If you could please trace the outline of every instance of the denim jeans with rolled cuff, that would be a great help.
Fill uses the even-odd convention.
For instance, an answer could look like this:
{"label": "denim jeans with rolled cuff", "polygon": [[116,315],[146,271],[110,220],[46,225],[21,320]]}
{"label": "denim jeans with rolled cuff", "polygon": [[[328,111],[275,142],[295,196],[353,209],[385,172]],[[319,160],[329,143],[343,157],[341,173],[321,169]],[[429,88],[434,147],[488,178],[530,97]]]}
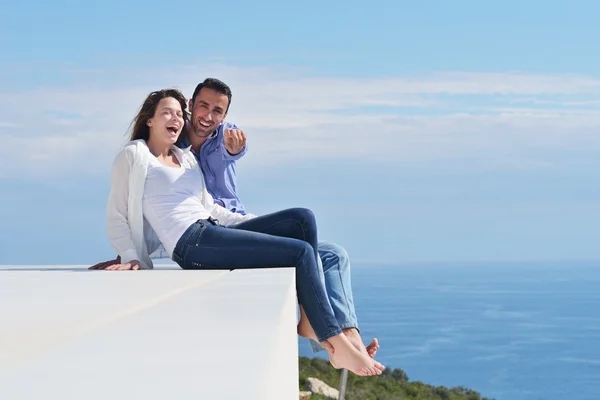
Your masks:
{"label": "denim jeans with rolled cuff", "polygon": [[[341,329],[348,329],[353,328],[359,330],[354,303],[351,280],[350,262],[347,251],[341,246],[334,243],[326,242],[318,242],[319,261],[322,265],[323,279],[330,303],[334,311],[338,323]],[[309,340],[312,352],[315,354],[324,350],[322,346],[313,340]]]}

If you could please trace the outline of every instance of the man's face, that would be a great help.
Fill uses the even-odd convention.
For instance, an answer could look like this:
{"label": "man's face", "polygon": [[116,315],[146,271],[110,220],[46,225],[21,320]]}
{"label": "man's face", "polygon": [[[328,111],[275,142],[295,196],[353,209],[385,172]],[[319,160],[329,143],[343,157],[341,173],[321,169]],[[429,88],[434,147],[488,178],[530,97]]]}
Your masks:
{"label": "man's face", "polygon": [[227,96],[212,89],[202,88],[195,98],[190,100],[190,108],[192,111],[192,118],[191,116],[193,130],[192,134],[202,138],[210,136],[226,117],[229,100]]}

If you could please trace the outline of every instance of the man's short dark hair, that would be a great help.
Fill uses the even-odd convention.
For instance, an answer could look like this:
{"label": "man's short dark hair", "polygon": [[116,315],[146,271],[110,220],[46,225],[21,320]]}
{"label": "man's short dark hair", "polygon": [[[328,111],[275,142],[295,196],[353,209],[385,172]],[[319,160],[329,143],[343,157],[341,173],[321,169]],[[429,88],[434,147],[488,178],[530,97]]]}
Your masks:
{"label": "man's short dark hair", "polygon": [[214,78],[207,78],[197,86],[194,91],[192,99],[192,103],[194,103],[196,97],[200,92],[204,88],[211,89],[219,93],[228,97],[228,102],[227,111],[228,111],[232,98],[232,94],[231,90],[227,84],[218,79]]}

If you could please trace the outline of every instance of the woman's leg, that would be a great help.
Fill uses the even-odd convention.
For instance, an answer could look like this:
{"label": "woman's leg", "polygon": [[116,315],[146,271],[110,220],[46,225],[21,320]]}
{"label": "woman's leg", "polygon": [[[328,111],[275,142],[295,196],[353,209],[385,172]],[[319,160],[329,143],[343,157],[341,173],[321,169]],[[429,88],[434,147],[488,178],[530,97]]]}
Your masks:
{"label": "woman's leg", "polygon": [[291,208],[257,217],[241,223],[229,226],[229,228],[249,231],[302,240],[310,244],[313,248],[315,253],[315,257],[318,258],[318,239],[316,222],[314,214],[311,210],[304,208]]}
{"label": "woman's leg", "polygon": [[[350,265],[348,254],[344,248],[332,243],[318,242],[316,226],[313,213],[309,210],[296,208],[273,213],[269,219],[257,218],[235,225],[233,228],[266,233],[273,235],[300,239],[308,242],[317,250],[316,255],[321,262],[318,267],[319,276],[325,287],[328,302],[342,331],[356,348],[373,358],[379,346],[376,338],[366,348],[359,333],[351,286]],[[317,336],[309,321],[302,304],[300,304],[300,313],[301,317],[298,326],[298,334],[312,341],[319,341]]]}
{"label": "woman's leg", "polygon": [[309,318],[317,335],[319,341],[324,341],[331,337],[342,333],[330,304],[316,264],[316,251],[312,244],[317,245],[316,224],[313,213],[305,209],[291,209],[267,215],[230,227],[219,226],[208,221],[199,221],[182,236],[175,249],[173,258],[183,269],[229,269],[250,268],[295,267],[298,299]]}
{"label": "woman's leg", "polygon": [[[200,221],[195,224],[183,235],[175,249],[173,258],[183,269],[216,269],[265,268],[283,266],[292,266],[296,268],[296,274],[299,302],[306,312],[320,341],[329,342],[333,347],[337,364],[361,375],[379,374],[383,370],[383,366],[358,352],[341,332],[318,272],[315,247],[317,242],[315,218],[310,211],[303,209],[291,209],[257,218],[233,227],[222,227],[207,221]],[[294,237],[280,237],[269,234],[273,232]],[[245,229],[261,231],[257,232]]]}
{"label": "woman's leg", "polygon": [[[257,218],[232,226],[232,228],[264,233],[277,236],[299,239],[307,242],[316,249],[315,245],[318,245],[316,225],[314,218],[314,214],[309,210],[301,208],[293,208],[274,213],[269,215],[269,218]],[[298,326],[298,334],[313,341],[318,342],[318,337],[310,324],[302,303],[299,300],[300,316],[300,320]],[[325,279],[322,266],[317,257],[318,267],[317,272],[322,283],[325,285]],[[327,303],[331,308],[330,297],[327,293]],[[339,320],[334,308],[332,307],[337,320]],[[318,257],[318,251],[314,253]],[[341,329],[345,328],[340,326]]]}

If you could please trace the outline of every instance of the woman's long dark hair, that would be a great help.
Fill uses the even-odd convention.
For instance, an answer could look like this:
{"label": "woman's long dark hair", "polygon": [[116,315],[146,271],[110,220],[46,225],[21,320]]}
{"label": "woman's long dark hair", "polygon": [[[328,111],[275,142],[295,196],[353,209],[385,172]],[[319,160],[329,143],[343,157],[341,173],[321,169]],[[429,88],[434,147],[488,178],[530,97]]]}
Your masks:
{"label": "woman's long dark hair", "polygon": [[186,124],[189,119],[189,115],[187,111],[186,99],[180,91],[176,89],[162,89],[162,90],[151,92],[145,100],[138,113],[132,122],[133,127],[132,130],[130,140],[142,139],[148,142],[150,131],[147,125],[148,120],[154,117],[158,103],[165,98],[172,97],[180,103],[183,114],[184,124]]}

